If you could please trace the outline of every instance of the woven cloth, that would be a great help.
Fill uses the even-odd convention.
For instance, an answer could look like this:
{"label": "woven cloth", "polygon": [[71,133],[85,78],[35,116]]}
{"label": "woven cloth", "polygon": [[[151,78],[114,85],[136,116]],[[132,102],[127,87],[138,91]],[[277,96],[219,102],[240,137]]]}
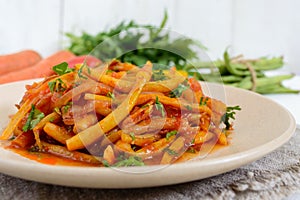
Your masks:
{"label": "woven cloth", "polygon": [[193,182],[169,186],[151,188],[135,189],[93,189],[75,188],[51,185],[28,181],[0,174],[0,200],[23,199],[51,199],[106,199],[164,199],[242,199],[282,199],[286,197],[290,199],[296,199],[300,197],[300,132],[298,128],[295,134],[290,141],[270,154],[255,162],[230,172],[213,177]]}

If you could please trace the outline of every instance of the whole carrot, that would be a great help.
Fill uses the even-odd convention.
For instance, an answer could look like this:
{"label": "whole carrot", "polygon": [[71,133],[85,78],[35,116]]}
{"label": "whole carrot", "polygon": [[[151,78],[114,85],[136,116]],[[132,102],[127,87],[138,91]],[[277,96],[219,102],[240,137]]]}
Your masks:
{"label": "whole carrot", "polygon": [[13,71],[20,70],[32,66],[42,60],[42,57],[36,51],[32,50],[24,50],[16,53],[5,55],[0,55],[0,75],[2,75]]}
{"label": "whole carrot", "polygon": [[52,67],[60,63],[68,60],[76,56],[72,53],[68,51],[63,50],[57,52],[34,65],[30,67],[20,70],[11,72],[7,74],[3,75],[0,76],[0,84],[11,82],[36,78],[39,78],[47,76],[54,74],[53,70],[52,72]]}

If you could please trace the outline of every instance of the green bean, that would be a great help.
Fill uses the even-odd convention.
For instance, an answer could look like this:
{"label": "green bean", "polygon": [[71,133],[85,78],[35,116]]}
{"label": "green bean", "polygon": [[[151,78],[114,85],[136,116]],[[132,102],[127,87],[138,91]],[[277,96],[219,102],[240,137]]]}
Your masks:
{"label": "green bean", "polygon": [[288,88],[285,87],[280,84],[273,84],[275,85],[270,85],[261,87],[257,87],[256,89],[256,93],[257,92],[261,94],[269,94],[273,93],[271,94],[288,93],[292,93],[296,94],[300,92],[297,90],[292,89]]}
{"label": "green bean", "polygon": [[274,70],[282,67],[284,63],[282,57],[274,57],[269,59],[265,57],[259,59],[255,62],[250,63],[252,64],[255,70],[264,70],[262,71],[270,70]]}
{"label": "green bean", "polygon": [[[193,76],[199,80],[211,82],[218,82],[245,89],[255,89],[256,92],[264,94],[271,93],[296,93],[300,91],[296,90],[290,89],[282,85],[282,81],[293,78],[293,74],[277,76],[269,77],[265,75],[264,71],[277,69],[283,66],[283,57],[275,57],[271,58],[263,57],[256,59],[242,59],[242,55],[234,58],[229,58],[229,55],[226,51],[223,56],[223,60],[217,60],[213,62],[204,62],[194,63],[195,67],[190,65],[185,68],[190,76]],[[253,85],[253,80],[251,79],[255,79],[255,85]]]}
{"label": "green bean", "polygon": [[223,83],[230,83],[242,81],[244,79],[242,77],[231,75],[225,75],[227,76],[222,76],[222,79]]}
{"label": "green bean", "polygon": [[[286,80],[291,78],[295,75],[289,74],[285,75],[282,75],[270,77],[257,78],[256,81],[256,86],[259,87],[263,86],[276,84],[280,83],[284,80]],[[232,84],[232,86],[236,86],[245,89],[251,89],[251,88],[253,84],[251,78],[252,77],[245,77],[241,82]]]}

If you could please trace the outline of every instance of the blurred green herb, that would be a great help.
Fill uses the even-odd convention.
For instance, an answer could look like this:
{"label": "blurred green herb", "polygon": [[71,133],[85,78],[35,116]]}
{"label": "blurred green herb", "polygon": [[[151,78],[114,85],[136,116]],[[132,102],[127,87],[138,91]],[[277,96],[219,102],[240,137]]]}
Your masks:
{"label": "blurred green herb", "polygon": [[[123,21],[115,27],[108,31],[104,31],[94,35],[83,32],[81,36],[77,36],[71,33],[66,33],[66,35],[70,40],[70,46],[67,48],[76,55],[82,55],[91,54],[103,60],[109,60],[113,58],[117,58],[123,62],[129,62],[139,66],[142,66],[148,60],[154,63],[159,63],[160,68],[162,64],[167,69],[174,65],[178,68],[184,68],[186,61],[197,57],[197,53],[191,48],[194,46],[205,48],[199,41],[194,40],[182,36],[178,36],[173,39],[170,31],[164,29],[168,19],[167,11],[164,16],[159,28],[155,28],[151,25],[140,25],[133,21],[133,20],[127,23]],[[101,47],[97,47],[100,43]]]}

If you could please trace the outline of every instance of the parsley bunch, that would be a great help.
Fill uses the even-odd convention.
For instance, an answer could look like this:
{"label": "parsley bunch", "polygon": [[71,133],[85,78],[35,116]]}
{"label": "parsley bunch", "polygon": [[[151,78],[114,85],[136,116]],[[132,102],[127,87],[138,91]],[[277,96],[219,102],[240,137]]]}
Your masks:
{"label": "parsley bunch", "polygon": [[[186,60],[197,58],[197,54],[193,48],[194,47],[199,47],[203,49],[205,48],[199,41],[181,36],[174,37],[169,30],[164,29],[168,19],[167,11],[165,12],[164,17],[159,27],[154,29],[152,25],[140,25],[133,21],[127,23],[123,21],[115,27],[107,31],[100,32],[95,35],[93,35],[83,32],[81,36],[77,36],[71,33],[67,33],[66,35],[70,40],[70,45],[67,49],[77,55],[85,55],[90,54],[102,60],[109,60],[113,58],[116,58],[123,62],[129,62],[139,66],[144,65],[148,59],[153,63],[159,63],[153,67],[159,69],[163,67],[167,69],[175,65],[179,69],[183,69],[186,64]],[[101,47],[97,47],[100,43]]]}

